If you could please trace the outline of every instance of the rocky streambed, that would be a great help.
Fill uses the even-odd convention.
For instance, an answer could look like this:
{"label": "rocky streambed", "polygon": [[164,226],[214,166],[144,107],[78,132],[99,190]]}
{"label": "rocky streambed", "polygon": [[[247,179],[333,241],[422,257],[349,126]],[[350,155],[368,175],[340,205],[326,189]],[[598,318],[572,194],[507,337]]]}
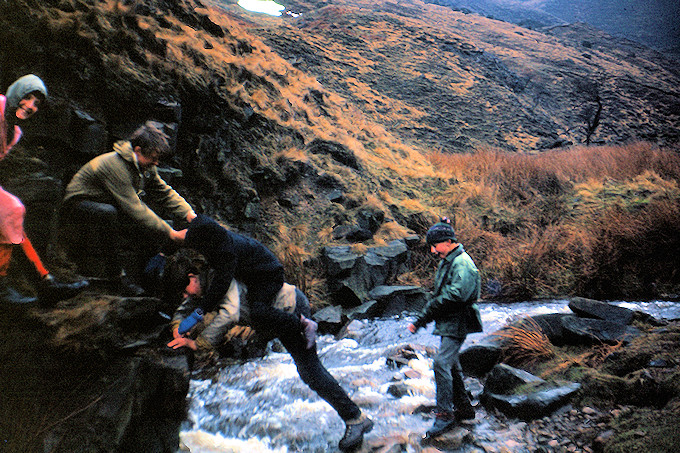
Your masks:
{"label": "rocky streambed", "polygon": [[[676,323],[649,319],[649,312],[666,319],[678,317],[678,306],[660,303],[632,305],[647,311],[617,310],[618,306],[581,299],[512,304],[483,304],[482,311],[486,331],[495,332],[532,314],[541,322],[552,321],[552,340],[564,346],[550,367],[542,370],[537,362],[528,367],[547,379],[527,378],[528,372],[497,363],[498,337],[486,333],[469,336],[462,359],[469,374],[465,383],[477,402],[477,419],[424,446],[421,436],[432,422],[434,391],[430,357],[439,340],[426,331],[414,336],[407,333],[408,316],[352,321],[337,337],[329,335],[321,337],[318,349],[325,365],[376,423],[361,451],[495,452],[632,451],[629,442],[651,444],[651,451],[668,451],[668,427],[658,420],[671,420],[679,392],[661,390],[678,370],[673,356],[679,327]],[[263,359],[240,364],[224,363],[195,376],[191,383],[189,419],[183,426],[181,438],[187,450],[194,452],[233,451],[289,452],[294,451],[317,452],[334,451],[344,428],[335,414],[301,383],[287,354],[271,350]],[[592,324],[600,326],[601,339],[581,333],[578,342],[591,341],[589,345],[566,344],[555,335],[572,336],[558,329],[566,318],[568,326],[575,326],[571,306],[580,312],[604,308],[621,316],[646,320],[620,329],[621,336],[633,335],[637,338],[604,338],[615,330],[593,319]],[[674,347],[661,347],[657,353],[649,354],[665,337]],[[488,389],[504,389],[504,395],[493,395]],[[657,361],[654,355],[667,354],[668,361]],[[604,371],[604,363],[616,368]],[[534,381],[545,381],[537,387],[532,387]]]}
{"label": "rocky streambed", "polygon": [[[1,396],[0,439],[3,452],[88,452],[115,451],[176,452],[181,444],[195,452],[250,451],[334,451],[343,429],[342,421],[300,381],[288,356],[271,343],[264,357],[237,361],[223,359],[197,373],[190,356],[168,350],[167,312],[172,309],[156,298],[126,298],[88,293],[54,306],[1,307],[0,346],[4,363],[0,375]],[[559,378],[582,384],[579,390],[535,418],[511,413],[483,391],[489,386],[489,371],[498,365],[497,345],[486,336],[525,315],[551,316],[552,321],[574,315],[567,301],[543,301],[530,303],[482,305],[486,333],[469,336],[466,354],[474,354],[466,384],[478,403],[477,420],[425,446],[420,438],[432,421],[430,410],[435,400],[430,357],[439,340],[425,330],[414,337],[406,331],[408,314],[353,320],[337,335],[321,335],[318,348],[323,362],[366,412],[376,420],[376,427],[366,438],[363,451],[636,451],[617,448],[625,442],[647,442],[648,451],[662,452],[678,433],[678,357],[680,326],[669,319],[680,317],[673,303],[633,304],[630,308],[643,309],[661,321],[650,323],[651,318],[634,314],[631,329],[640,333],[624,345],[614,339],[609,354],[600,353],[598,365],[577,345],[561,345],[569,354],[553,362],[552,367],[572,370]],[[565,384],[534,364],[526,368],[552,385]],[[507,397],[520,394],[514,390]]]}

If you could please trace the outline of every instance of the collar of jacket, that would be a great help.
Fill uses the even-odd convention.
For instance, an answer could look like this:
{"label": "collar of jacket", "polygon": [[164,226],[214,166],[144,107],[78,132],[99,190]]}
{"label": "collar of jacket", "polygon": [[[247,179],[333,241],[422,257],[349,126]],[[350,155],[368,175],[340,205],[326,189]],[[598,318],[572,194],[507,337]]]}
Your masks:
{"label": "collar of jacket", "polygon": [[444,260],[450,263],[458,256],[464,252],[464,248],[462,244],[459,244],[456,248],[449,253],[443,260]]}
{"label": "collar of jacket", "polygon": [[133,165],[141,177],[147,177],[153,173],[151,169],[142,170],[139,165],[138,159],[130,142],[128,141],[119,141],[113,144],[113,150],[122,158],[126,161]]}

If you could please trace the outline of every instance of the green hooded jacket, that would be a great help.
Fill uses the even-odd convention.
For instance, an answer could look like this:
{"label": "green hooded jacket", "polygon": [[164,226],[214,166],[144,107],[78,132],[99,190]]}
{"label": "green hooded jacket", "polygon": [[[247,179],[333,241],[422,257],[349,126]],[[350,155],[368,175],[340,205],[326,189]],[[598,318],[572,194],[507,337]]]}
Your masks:
{"label": "green hooded jacket", "polygon": [[414,325],[419,328],[424,326],[432,321],[436,322],[433,334],[443,336],[463,338],[469,333],[482,331],[481,317],[476,303],[480,296],[481,279],[478,270],[470,256],[465,252],[462,244],[447,255],[439,264],[435,278],[434,290]]}
{"label": "green hooded jacket", "polygon": [[73,177],[67,187],[64,200],[66,204],[86,200],[111,204],[146,228],[169,237],[172,227],[151,209],[146,202],[163,210],[163,214],[179,219],[185,218],[192,210],[189,204],[170,186],[159,176],[155,166],[142,171],[136,163],[132,146],[128,140],[114,143],[114,151],[96,157],[82,167]]}

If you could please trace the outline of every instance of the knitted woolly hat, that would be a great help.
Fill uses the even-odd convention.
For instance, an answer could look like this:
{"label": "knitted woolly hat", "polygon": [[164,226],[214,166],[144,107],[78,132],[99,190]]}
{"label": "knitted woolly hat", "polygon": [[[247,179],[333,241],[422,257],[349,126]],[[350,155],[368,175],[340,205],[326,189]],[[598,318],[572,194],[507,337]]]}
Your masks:
{"label": "knitted woolly hat", "polygon": [[30,93],[37,92],[41,93],[46,99],[48,95],[47,89],[43,81],[37,76],[32,74],[28,74],[18,79],[10,85],[6,92],[7,106],[11,111],[17,108],[21,100]]}
{"label": "knitted woolly hat", "polygon": [[443,242],[449,239],[453,241],[456,241],[455,233],[454,230],[450,224],[450,220],[446,217],[442,217],[441,221],[432,226],[428,231],[426,236],[426,240],[429,245],[434,245],[438,243]]}

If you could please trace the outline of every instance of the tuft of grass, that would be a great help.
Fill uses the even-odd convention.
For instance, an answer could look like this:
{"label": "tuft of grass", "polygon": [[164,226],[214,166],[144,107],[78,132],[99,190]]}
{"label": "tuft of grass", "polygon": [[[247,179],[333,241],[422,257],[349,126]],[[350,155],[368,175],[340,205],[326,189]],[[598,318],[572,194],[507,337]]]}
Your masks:
{"label": "tuft of grass", "polygon": [[350,247],[352,253],[359,255],[365,255],[368,249],[368,245],[361,243],[352,243]]}
{"label": "tuft of grass", "polygon": [[494,334],[505,340],[505,344],[503,350],[503,361],[511,365],[531,364],[540,361],[547,360],[555,356],[555,351],[547,336],[543,332],[539,324],[528,316],[517,325],[509,326]]}
{"label": "tuft of grass", "polygon": [[382,238],[386,241],[403,238],[409,235],[410,231],[405,227],[394,221],[389,221],[382,224],[380,228],[376,234],[377,237]]}
{"label": "tuft of grass", "polygon": [[308,250],[306,243],[308,239],[309,229],[306,225],[298,224],[291,226],[280,224],[278,230],[278,237],[274,244],[274,252],[281,261],[286,271],[286,278],[288,282],[296,286],[308,296],[311,298],[319,294],[319,288],[323,286],[319,279],[314,277],[315,273],[309,272],[311,254]]}

